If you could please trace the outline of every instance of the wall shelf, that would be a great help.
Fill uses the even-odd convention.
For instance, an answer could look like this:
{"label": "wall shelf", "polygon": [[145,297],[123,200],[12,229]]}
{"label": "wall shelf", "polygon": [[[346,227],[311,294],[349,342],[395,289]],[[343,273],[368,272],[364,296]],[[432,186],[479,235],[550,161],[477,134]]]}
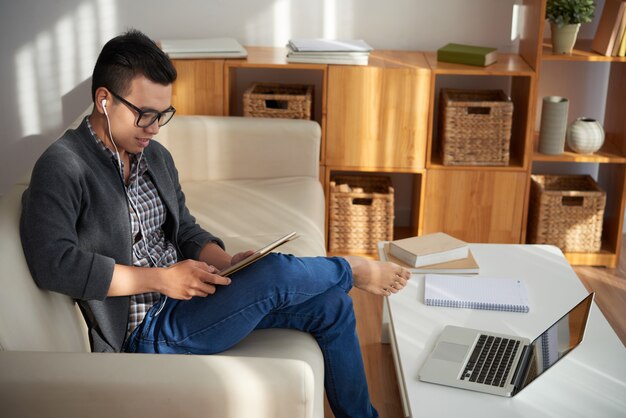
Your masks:
{"label": "wall shelf", "polygon": [[[552,55],[550,40],[543,40],[546,0],[521,0],[524,23],[519,44],[519,54],[499,53],[497,63],[484,67],[437,62],[436,52],[377,50],[372,52],[367,66],[312,64],[291,64],[286,61],[286,48],[248,47],[248,59],[216,60],[174,60],[180,75],[174,86],[173,105],[182,113],[239,115],[242,87],[254,77],[257,82],[284,78],[288,83],[294,73],[315,84],[315,119],[322,126],[322,142],[320,160],[320,178],[327,193],[331,175],[336,172],[387,173],[409,185],[411,219],[408,225],[396,225],[395,230],[400,237],[439,231],[447,232],[469,242],[525,243],[526,235],[531,177],[534,162],[546,163],[559,170],[564,164],[599,163],[598,182],[607,193],[601,252],[565,254],[572,264],[616,266],[620,252],[626,190],[626,119],[623,114],[623,103],[626,93],[626,58],[605,57],[591,51],[591,40],[579,40],[572,55]],[[592,155],[582,155],[567,151],[557,157],[538,153],[535,120],[540,104],[537,95],[542,61],[609,63],[611,67],[604,125],[607,137],[603,149]],[[442,87],[457,87],[463,83],[480,88],[496,88],[506,90],[514,105],[509,165],[505,166],[444,166],[439,155],[438,122],[438,95]]]}

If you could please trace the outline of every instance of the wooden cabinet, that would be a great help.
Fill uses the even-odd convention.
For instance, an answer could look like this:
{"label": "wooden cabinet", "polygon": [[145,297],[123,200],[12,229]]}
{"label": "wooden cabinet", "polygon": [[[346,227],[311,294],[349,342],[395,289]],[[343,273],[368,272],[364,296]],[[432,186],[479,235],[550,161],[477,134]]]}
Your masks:
{"label": "wooden cabinet", "polygon": [[527,178],[526,173],[518,171],[468,170],[455,169],[453,170],[428,170],[426,177],[426,188],[423,206],[423,234],[443,231],[469,242],[521,243],[522,238],[525,194]]}
{"label": "wooden cabinet", "polygon": [[330,66],[328,73],[328,92],[327,106],[330,111],[327,117],[326,165],[339,168],[412,169],[424,168],[427,133],[430,79],[430,69],[422,54],[404,54],[404,60],[396,62],[389,60],[390,54],[381,53],[371,56],[369,66]]}
{"label": "wooden cabinet", "polygon": [[224,66],[224,60],[174,60],[174,65],[178,74],[177,81],[173,84],[172,100],[178,114],[216,115],[219,116],[225,115],[224,106],[224,84],[223,80]]}
{"label": "wooden cabinet", "polygon": [[[534,101],[532,97],[536,82],[535,71],[519,54],[500,54],[497,63],[484,68],[438,62],[433,51],[426,55],[433,74],[431,88],[431,117],[427,158],[427,167],[423,208],[423,233],[442,231],[469,242],[496,243],[521,243],[525,240],[526,200],[528,187],[529,153]],[[509,151],[510,157],[508,166],[447,166],[443,164],[441,155],[442,137],[439,127],[440,121],[439,95],[442,88],[466,88],[476,84],[491,89],[496,88],[501,89],[510,97],[513,104],[512,127]]]}
{"label": "wooden cabinet", "polygon": [[[598,253],[565,254],[573,264],[616,266],[621,245],[626,189],[626,117],[622,104],[626,94],[626,59],[604,57],[591,52],[589,39],[580,41],[572,56],[553,56],[549,49],[549,41],[543,40],[546,0],[521,0],[519,9],[522,22],[518,54],[499,53],[498,62],[485,68],[437,62],[435,52],[374,50],[368,66],[354,66],[286,63],[286,48],[249,47],[247,60],[174,60],[179,76],[174,86],[173,103],[180,113],[241,116],[242,91],[252,81],[263,81],[311,84],[315,85],[313,117],[322,127],[322,142],[320,158],[320,177],[327,192],[332,173],[384,173],[407,184],[403,192],[396,191],[396,200],[403,196],[410,206],[410,226],[396,229],[400,236],[444,231],[470,242],[526,243],[530,180],[538,162],[547,163],[555,169],[565,164],[598,163],[597,180],[607,193],[607,203],[603,225],[602,250]],[[537,96],[543,61],[547,61],[576,62],[607,62],[611,65],[604,124],[607,139],[603,149],[590,157],[567,152],[556,157],[537,153],[535,122],[540,100]],[[501,89],[510,96],[514,106],[510,147],[510,159],[507,166],[445,166],[440,156],[439,113],[438,103],[440,91],[443,87]],[[594,80],[580,80],[581,84],[591,84]]]}

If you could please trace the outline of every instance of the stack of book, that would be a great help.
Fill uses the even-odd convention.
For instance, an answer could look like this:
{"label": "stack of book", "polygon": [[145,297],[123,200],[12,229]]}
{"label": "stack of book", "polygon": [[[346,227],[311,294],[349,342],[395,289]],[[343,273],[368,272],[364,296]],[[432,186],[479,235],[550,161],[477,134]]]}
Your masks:
{"label": "stack of book", "polygon": [[384,248],[388,260],[409,268],[414,273],[464,274],[475,274],[479,272],[479,267],[471,252],[467,243],[442,232],[392,241],[386,244]]}
{"label": "stack of book", "polygon": [[312,63],[331,64],[354,65],[367,65],[372,48],[364,40],[338,40],[316,39],[294,39],[289,41],[288,45],[287,62],[294,63]]}
{"label": "stack of book", "polygon": [[592,44],[592,49],[601,54],[607,56],[615,56],[624,57],[626,54],[626,0],[606,0],[604,6],[603,10]]}
{"label": "stack of book", "polygon": [[187,59],[210,58],[243,58],[247,57],[247,51],[236,39],[230,38],[204,38],[200,39],[169,39],[160,41],[161,49],[172,59]]}
{"label": "stack of book", "polygon": [[453,43],[450,43],[437,50],[437,61],[479,66],[489,66],[497,61],[497,48]]}

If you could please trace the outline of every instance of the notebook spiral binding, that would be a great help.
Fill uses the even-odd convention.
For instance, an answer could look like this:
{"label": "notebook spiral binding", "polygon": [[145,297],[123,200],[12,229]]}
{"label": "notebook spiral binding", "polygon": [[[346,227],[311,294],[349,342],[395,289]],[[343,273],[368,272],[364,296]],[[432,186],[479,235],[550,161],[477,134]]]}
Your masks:
{"label": "notebook spiral binding", "polygon": [[452,301],[436,299],[432,299],[426,299],[426,304],[430,306],[459,308],[474,309],[489,310],[510,312],[529,313],[529,307],[521,305],[513,305],[489,303],[466,301]]}

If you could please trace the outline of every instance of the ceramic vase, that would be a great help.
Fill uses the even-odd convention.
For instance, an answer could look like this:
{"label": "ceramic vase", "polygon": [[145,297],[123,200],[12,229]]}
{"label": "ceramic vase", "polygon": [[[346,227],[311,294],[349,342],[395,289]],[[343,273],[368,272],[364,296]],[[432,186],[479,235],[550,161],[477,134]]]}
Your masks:
{"label": "ceramic vase", "polygon": [[551,22],[552,49],[554,54],[564,54],[571,55],[577,36],[581,24],[569,24],[560,26]]}
{"label": "ceramic vase", "polygon": [[565,144],[569,105],[569,99],[558,96],[548,96],[543,98],[539,139],[539,145],[538,149],[540,153],[553,155],[557,155],[563,153]]}
{"label": "ceramic vase", "polygon": [[573,122],[569,127],[567,131],[567,145],[575,152],[583,154],[589,154],[598,151],[603,145],[605,138],[605,134],[602,126],[597,120],[590,118],[582,117]]}

